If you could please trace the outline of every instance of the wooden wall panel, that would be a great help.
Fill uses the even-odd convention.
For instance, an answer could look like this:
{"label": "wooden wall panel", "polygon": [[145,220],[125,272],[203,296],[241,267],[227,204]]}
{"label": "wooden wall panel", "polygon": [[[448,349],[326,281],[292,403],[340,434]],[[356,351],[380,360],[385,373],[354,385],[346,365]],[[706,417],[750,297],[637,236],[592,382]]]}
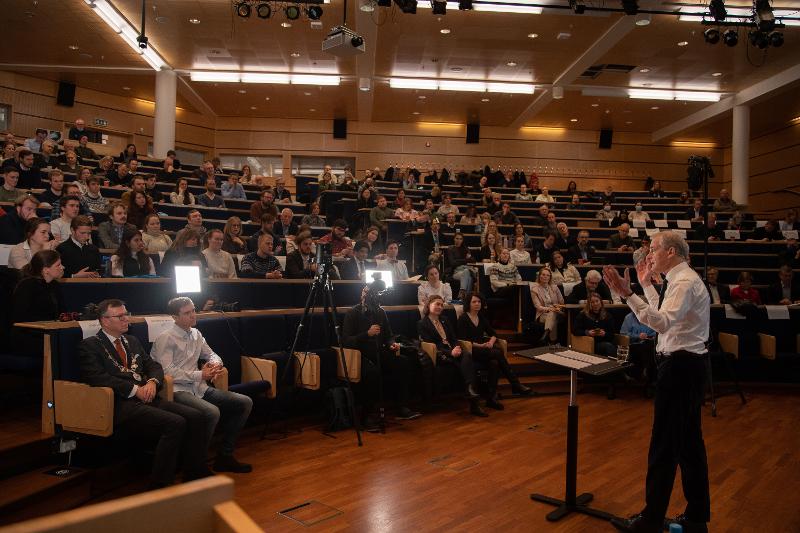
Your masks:
{"label": "wooden wall panel", "polygon": [[750,208],[757,211],[771,212],[781,216],[786,209],[800,207],[800,196],[781,192],[781,189],[788,188],[800,192],[800,132],[800,123],[795,123],[781,130],[755,139],[751,142],[749,171],[750,179]]}

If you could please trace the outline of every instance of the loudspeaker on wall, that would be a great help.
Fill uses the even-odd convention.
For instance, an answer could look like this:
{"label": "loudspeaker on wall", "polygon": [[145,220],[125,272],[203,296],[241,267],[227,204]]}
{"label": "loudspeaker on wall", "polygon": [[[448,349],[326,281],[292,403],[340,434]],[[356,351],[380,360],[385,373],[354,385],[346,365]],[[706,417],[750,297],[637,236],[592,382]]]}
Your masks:
{"label": "loudspeaker on wall", "polygon": [[333,135],[334,139],[346,139],[347,135],[347,120],[344,118],[338,118],[333,120]]}
{"label": "loudspeaker on wall", "polygon": [[75,92],[76,86],[72,83],[61,81],[58,86],[57,101],[58,105],[69,107],[73,107],[74,105]]}
{"label": "loudspeaker on wall", "polygon": [[480,124],[467,124],[466,135],[466,144],[479,144],[479,138]]}
{"label": "loudspeaker on wall", "polygon": [[613,129],[600,129],[599,149],[610,149],[612,146]]}

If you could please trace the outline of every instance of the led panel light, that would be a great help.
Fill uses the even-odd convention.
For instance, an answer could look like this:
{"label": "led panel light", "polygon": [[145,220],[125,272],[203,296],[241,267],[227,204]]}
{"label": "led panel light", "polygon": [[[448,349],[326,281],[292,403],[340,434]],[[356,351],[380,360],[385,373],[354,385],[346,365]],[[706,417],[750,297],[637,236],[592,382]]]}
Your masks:
{"label": "led panel light", "polygon": [[290,77],[288,74],[266,73],[248,73],[246,72],[241,74],[241,81],[244,83],[253,83],[276,84],[290,84]]}
{"label": "led panel light", "polygon": [[228,83],[233,82],[241,82],[241,77],[240,73],[230,72],[200,71],[194,71],[190,73],[190,78],[192,81],[205,82],[224,82]]}
{"label": "led panel light", "polygon": [[332,75],[315,75],[293,74],[290,79],[292,84],[315,85],[336,86],[340,85],[340,76]]}
{"label": "led panel light", "polygon": [[675,91],[675,100],[684,101],[718,102],[722,96],[718,93],[697,91]]}
{"label": "led panel light", "polygon": [[399,78],[390,78],[390,88],[410,89],[436,90],[438,87],[438,80],[432,79]]}
{"label": "led panel light", "polygon": [[493,3],[491,4],[474,4],[474,11],[494,12],[501,13],[510,13],[533,14],[541,14],[543,10],[541,7],[516,5],[500,4]]}
{"label": "led panel light", "polygon": [[651,89],[628,89],[628,97],[635,99],[646,99],[669,100],[674,100],[674,94],[672,91]]}
{"label": "led panel light", "polygon": [[489,82],[487,85],[488,92],[500,93],[523,94],[533,94],[535,90],[535,85],[518,83]]}
{"label": "led panel light", "polygon": [[486,83],[478,81],[445,80],[439,80],[439,90],[461,91],[466,92],[486,92]]}

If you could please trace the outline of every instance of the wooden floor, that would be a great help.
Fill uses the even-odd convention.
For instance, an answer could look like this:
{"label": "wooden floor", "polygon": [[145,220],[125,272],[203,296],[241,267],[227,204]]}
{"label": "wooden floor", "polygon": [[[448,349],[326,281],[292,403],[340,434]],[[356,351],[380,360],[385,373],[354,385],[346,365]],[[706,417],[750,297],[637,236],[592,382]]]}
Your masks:
{"label": "wooden floor", "polygon": [[[544,520],[550,506],[530,501],[529,494],[536,491],[561,498],[564,488],[566,396],[506,400],[506,410],[484,419],[471,418],[459,402],[415,421],[391,426],[385,435],[365,434],[363,448],[357,448],[354,432],[339,432],[333,440],[312,427],[279,441],[259,441],[257,432],[251,429],[243,436],[238,457],[255,465],[253,474],[236,476],[236,500],[265,531],[356,531],[360,532],[483,531],[613,531],[612,525],[576,514],[554,525]],[[797,495],[800,481],[800,389],[749,388],[749,403],[743,407],[734,395],[720,399],[717,419],[705,408],[703,422],[710,469],[712,509],[711,531],[754,531],[767,532],[800,531],[800,508]],[[634,390],[620,392],[618,400],[608,401],[600,391],[579,394],[581,409],[578,491],[595,492],[595,506],[621,516],[640,511],[643,504],[646,460],[653,405]],[[277,513],[313,499],[342,513],[307,528]],[[677,479],[669,514],[681,512],[685,504]],[[311,520],[314,508],[301,508]]]}

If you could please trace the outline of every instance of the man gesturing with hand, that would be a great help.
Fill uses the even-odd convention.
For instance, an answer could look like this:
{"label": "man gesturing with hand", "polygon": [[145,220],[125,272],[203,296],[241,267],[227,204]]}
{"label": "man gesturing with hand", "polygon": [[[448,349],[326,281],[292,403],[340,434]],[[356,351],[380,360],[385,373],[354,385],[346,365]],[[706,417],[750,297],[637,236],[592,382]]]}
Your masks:
{"label": "man gesturing with hand", "polygon": [[[655,235],[648,256],[637,264],[638,279],[644,291],[647,302],[633,293],[628,272],[623,277],[611,266],[604,267],[604,279],[611,290],[625,300],[638,319],[658,333],[656,352],[657,375],[653,425],[649,450],[646,483],[646,504],[642,512],[627,519],[613,519],[612,524],[622,531],[657,532],[662,530],[678,465],[681,469],[683,490],[687,505],[684,512],[671,521],[682,525],[685,532],[707,531],[707,523],[710,519],[710,502],[707,457],[701,429],[701,412],[705,383],[705,365],[703,356],[709,335],[710,301],[707,290],[698,274],[688,264],[689,248],[684,238],[675,232],[665,231]],[[663,273],[665,277],[660,295],[653,286],[654,277]]]}

